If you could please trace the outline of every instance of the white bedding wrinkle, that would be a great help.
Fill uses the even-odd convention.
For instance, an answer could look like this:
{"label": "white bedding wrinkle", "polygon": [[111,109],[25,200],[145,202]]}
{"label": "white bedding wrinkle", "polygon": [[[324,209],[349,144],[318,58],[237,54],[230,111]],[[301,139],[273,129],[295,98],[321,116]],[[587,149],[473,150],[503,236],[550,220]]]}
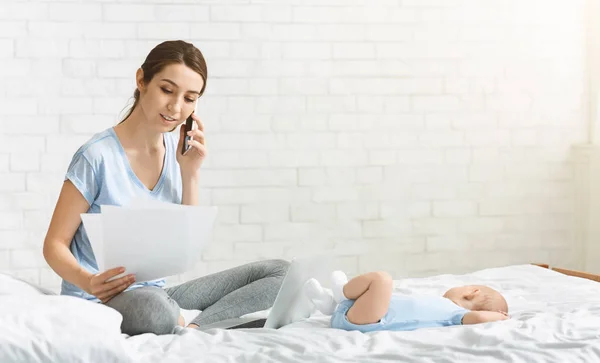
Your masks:
{"label": "white bedding wrinkle", "polygon": [[[441,294],[451,286],[475,283],[489,285],[502,293],[508,301],[511,320],[487,324],[425,329],[407,332],[376,332],[367,334],[329,329],[329,317],[318,314],[278,330],[258,329],[236,330],[213,330],[206,332],[180,328],[176,334],[164,336],[146,334],[125,339],[120,336],[105,346],[116,356],[140,362],[302,362],[310,361],[327,362],[527,362],[600,362],[600,284],[592,281],[566,276],[550,270],[528,265],[518,265],[484,270],[464,275],[444,275],[422,278],[396,280],[394,286],[396,292],[410,294]],[[82,356],[94,358],[88,362],[106,362],[106,352],[96,357],[87,345],[78,348]],[[4,339],[7,332],[2,332],[0,339]],[[3,342],[1,350],[8,350]],[[36,327],[23,327],[32,330]]]}
{"label": "white bedding wrinkle", "polygon": [[125,341],[120,333],[121,315],[116,311],[103,305],[71,296],[23,295],[0,295],[0,362],[127,362],[134,361],[135,353],[128,351]]}
{"label": "white bedding wrinkle", "polygon": [[0,273],[0,296],[5,295],[33,296],[43,295],[46,290],[42,289],[38,286],[34,286],[27,282],[13,277],[5,274]]}

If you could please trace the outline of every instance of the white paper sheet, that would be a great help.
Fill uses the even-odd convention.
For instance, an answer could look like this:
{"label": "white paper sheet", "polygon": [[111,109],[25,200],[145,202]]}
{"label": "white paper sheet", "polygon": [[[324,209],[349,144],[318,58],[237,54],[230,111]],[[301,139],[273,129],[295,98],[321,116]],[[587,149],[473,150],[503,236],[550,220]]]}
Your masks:
{"label": "white paper sheet", "polygon": [[201,251],[212,240],[212,231],[217,212],[217,207],[189,206],[151,201],[138,200],[128,207],[112,206],[101,206],[101,213],[93,215],[82,214],[82,219],[98,264],[100,271],[122,266],[127,270],[121,276],[131,273],[135,274],[137,282],[153,280],[189,271],[200,258]]}

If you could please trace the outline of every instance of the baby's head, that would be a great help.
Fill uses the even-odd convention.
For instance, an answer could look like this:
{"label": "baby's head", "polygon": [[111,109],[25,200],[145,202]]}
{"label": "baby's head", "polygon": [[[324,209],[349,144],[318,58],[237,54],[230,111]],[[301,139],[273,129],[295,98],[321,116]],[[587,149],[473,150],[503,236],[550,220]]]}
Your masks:
{"label": "baby's head", "polygon": [[474,311],[498,311],[508,313],[508,306],[503,296],[497,291],[487,286],[479,285],[470,285],[451,288],[443,296],[449,299],[458,305],[466,309]]}

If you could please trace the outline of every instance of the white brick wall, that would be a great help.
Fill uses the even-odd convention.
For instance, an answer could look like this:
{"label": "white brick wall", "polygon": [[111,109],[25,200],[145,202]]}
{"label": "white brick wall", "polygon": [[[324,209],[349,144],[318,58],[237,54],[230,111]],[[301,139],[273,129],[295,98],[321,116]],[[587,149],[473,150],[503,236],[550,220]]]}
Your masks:
{"label": "white brick wall", "polygon": [[201,203],[221,207],[213,245],[205,251],[195,271],[169,279],[172,283],[261,258],[286,258],[318,252],[334,253],[339,267],[351,274],[383,268],[399,276],[465,271],[492,266],[540,261],[577,269],[583,260],[573,224],[573,165],[569,153],[571,145],[586,140],[587,86],[586,1],[491,0],[487,1],[362,0],[280,1],[229,0],[220,2],[159,0],[128,3],[89,1],[83,4],[31,0],[0,2],[0,270],[57,289],[60,281],[40,257],[43,239],[71,154],[94,133],[116,124],[133,91],[135,71],[151,48],[162,40],[181,38],[195,43],[207,57],[210,79],[198,111],[205,122],[210,154],[202,172]]}

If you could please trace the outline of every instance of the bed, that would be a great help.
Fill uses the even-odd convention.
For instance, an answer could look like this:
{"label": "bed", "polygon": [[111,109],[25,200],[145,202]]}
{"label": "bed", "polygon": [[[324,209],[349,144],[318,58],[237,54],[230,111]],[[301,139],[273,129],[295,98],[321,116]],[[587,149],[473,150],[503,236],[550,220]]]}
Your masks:
{"label": "bed", "polygon": [[[71,315],[67,318],[76,322],[69,325],[62,322],[66,298],[69,304],[81,303],[67,297],[38,297],[39,300],[53,298],[58,301],[39,303],[36,317],[18,317],[20,307],[14,306],[8,315],[0,315],[0,362],[20,361],[151,362],[302,362],[307,361],[330,362],[529,362],[600,362],[600,276],[569,270],[552,268],[542,265],[516,265],[482,270],[462,275],[444,275],[396,280],[394,286],[396,292],[408,294],[417,293],[441,294],[449,287],[466,284],[487,284],[503,293],[509,305],[510,320],[497,323],[418,330],[411,332],[379,332],[366,334],[328,329],[328,317],[319,314],[277,330],[260,329],[244,330],[213,330],[206,332],[180,328],[172,335],[157,336],[150,334],[128,337],[118,331],[119,315],[98,304],[86,304],[85,309],[97,309],[93,312],[67,305]],[[0,307],[5,307],[7,298],[16,306],[19,300],[13,297],[1,297]],[[20,311],[31,311],[36,306],[24,306]],[[54,312],[44,312],[48,305]]]}

